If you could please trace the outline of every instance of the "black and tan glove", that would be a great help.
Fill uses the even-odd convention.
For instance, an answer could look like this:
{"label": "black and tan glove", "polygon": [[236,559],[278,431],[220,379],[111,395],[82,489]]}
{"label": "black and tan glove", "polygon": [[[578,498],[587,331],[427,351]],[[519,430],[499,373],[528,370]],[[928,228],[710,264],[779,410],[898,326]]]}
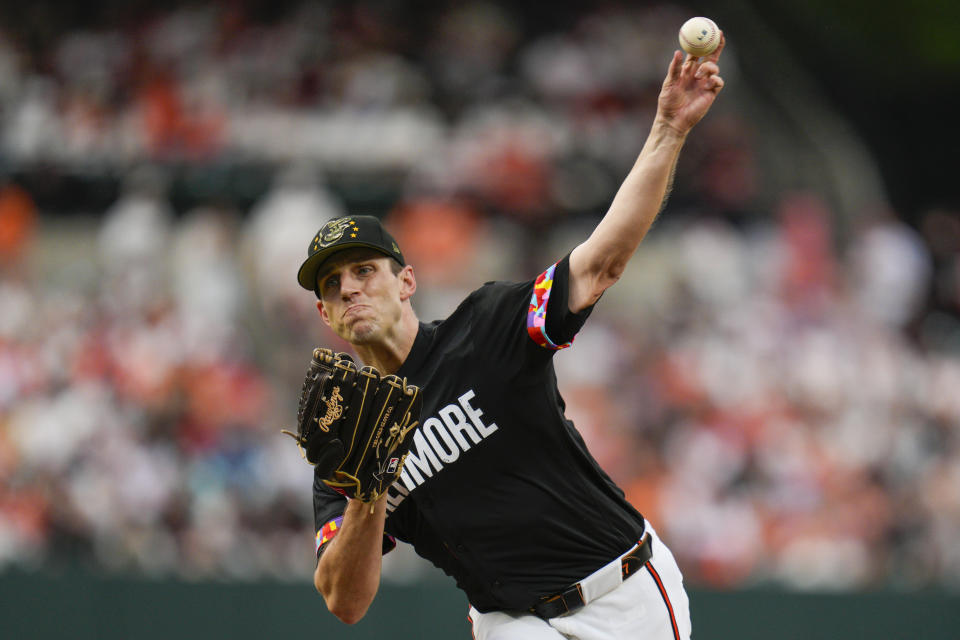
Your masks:
{"label": "black and tan glove", "polygon": [[305,460],[316,466],[324,483],[349,497],[370,503],[376,502],[399,476],[412,442],[412,432],[419,423],[422,401],[419,388],[392,374],[381,376],[375,368],[367,366],[358,369],[349,355],[318,347],[314,352],[300,395],[298,413],[298,432],[282,431],[295,439]]}

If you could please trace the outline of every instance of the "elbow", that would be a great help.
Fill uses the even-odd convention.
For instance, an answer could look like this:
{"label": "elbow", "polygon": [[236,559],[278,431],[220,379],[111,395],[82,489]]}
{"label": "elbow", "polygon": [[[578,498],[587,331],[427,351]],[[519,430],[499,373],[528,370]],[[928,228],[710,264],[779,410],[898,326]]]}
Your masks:
{"label": "elbow", "polygon": [[342,622],[348,625],[352,625],[355,624],[361,620],[365,614],[365,610],[361,612],[345,612],[342,614],[335,613],[336,617]]}
{"label": "elbow", "polygon": [[323,583],[317,574],[314,581],[314,585],[318,593],[323,597],[328,609],[337,619],[346,624],[353,625],[360,621],[365,615],[373,599],[352,598],[338,592],[329,585]]}
{"label": "elbow", "polygon": [[338,619],[349,626],[357,623],[365,616],[369,606],[355,601],[344,601],[344,599],[331,597],[326,599],[327,605],[330,612]]}

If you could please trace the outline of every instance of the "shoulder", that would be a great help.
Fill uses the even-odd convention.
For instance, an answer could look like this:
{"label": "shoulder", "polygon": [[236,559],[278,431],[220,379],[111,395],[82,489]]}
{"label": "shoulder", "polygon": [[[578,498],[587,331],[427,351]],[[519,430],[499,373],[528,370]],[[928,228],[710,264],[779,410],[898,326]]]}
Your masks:
{"label": "shoulder", "polygon": [[428,331],[435,330],[446,325],[455,324],[458,319],[475,319],[480,316],[494,314],[504,310],[504,307],[514,306],[524,310],[533,289],[534,280],[523,282],[489,281],[467,294],[456,308],[445,319],[421,324],[422,328]]}
{"label": "shoulder", "polygon": [[530,294],[534,283],[533,279],[522,282],[492,281],[488,281],[469,295],[465,302],[469,301],[475,304],[503,301],[508,301],[515,298],[525,300]]}
{"label": "shoulder", "polygon": [[490,281],[470,292],[451,313],[442,320],[421,324],[421,332],[424,336],[423,344],[429,344],[432,351],[441,350],[445,352],[456,351],[464,353],[473,349],[476,356],[476,348],[481,345],[485,352],[495,343],[511,340],[514,333],[525,333],[525,317],[527,313],[533,288],[533,281],[524,282]]}

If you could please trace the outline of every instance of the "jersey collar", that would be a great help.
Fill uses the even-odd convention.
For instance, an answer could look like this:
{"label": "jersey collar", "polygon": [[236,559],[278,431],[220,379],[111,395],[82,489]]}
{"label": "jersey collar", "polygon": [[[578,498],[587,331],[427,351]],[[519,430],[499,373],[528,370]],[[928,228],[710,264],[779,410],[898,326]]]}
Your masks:
{"label": "jersey collar", "polygon": [[407,357],[396,373],[399,377],[404,377],[411,372],[418,371],[425,360],[429,350],[429,346],[432,341],[435,331],[435,325],[420,322],[417,334],[415,340]]}

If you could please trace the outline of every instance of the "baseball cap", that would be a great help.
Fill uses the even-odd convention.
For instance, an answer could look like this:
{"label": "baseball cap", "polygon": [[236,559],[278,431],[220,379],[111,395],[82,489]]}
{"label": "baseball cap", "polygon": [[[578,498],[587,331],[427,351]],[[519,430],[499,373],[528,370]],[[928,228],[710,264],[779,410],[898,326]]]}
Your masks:
{"label": "baseball cap", "polygon": [[376,250],[396,260],[401,266],[406,265],[403,256],[395,240],[385,229],[378,218],[370,215],[344,216],[328,220],[308,245],[308,256],[298,271],[298,281],[301,287],[315,292],[317,274],[323,263],[335,253],[351,248],[364,247]]}

